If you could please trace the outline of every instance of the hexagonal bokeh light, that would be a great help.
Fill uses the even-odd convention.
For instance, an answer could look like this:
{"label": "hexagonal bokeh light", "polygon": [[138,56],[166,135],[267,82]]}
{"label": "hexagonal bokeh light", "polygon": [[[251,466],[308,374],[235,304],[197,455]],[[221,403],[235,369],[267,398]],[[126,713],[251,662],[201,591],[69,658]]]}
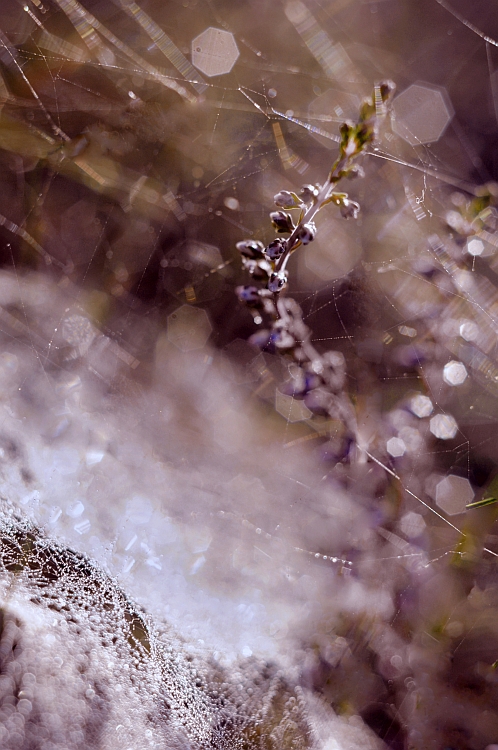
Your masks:
{"label": "hexagonal bokeh light", "polygon": [[186,352],[202,348],[206,343],[212,330],[212,327],[207,314],[205,310],[188,305],[184,305],[168,316],[167,335],[168,340],[183,352]]}
{"label": "hexagonal bokeh light", "polygon": [[448,385],[455,386],[460,385],[464,383],[468,375],[465,365],[461,362],[453,360],[445,364],[443,371],[443,379]]}
{"label": "hexagonal bokeh light", "polygon": [[211,77],[229,73],[232,69],[239,55],[239,51],[236,43],[233,34],[227,31],[211,27],[203,32],[194,39],[191,46],[192,52],[192,64],[200,71],[207,76]]}
{"label": "hexagonal bokeh light", "polygon": [[404,455],[406,451],[406,445],[402,439],[396,437],[392,437],[387,441],[386,446],[387,452],[393,457],[400,457]]}
{"label": "hexagonal bokeh light", "polygon": [[444,440],[452,439],[456,436],[458,429],[457,423],[453,416],[446,414],[438,414],[430,419],[430,431],[436,438]]}
{"label": "hexagonal bokeh light", "polygon": [[418,394],[411,399],[410,405],[410,409],[417,417],[422,418],[429,416],[433,411],[433,406],[432,402],[430,398],[422,394]]}
{"label": "hexagonal bokeh light", "polygon": [[394,99],[393,106],[393,117],[392,126],[394,131],[412,146],[436,142],[440,138],[453,116],[453,111],[445,90],[419,83],[410,86]]}
{"label": "hexagonal bokeh light", "polygon": [[443,479],[437,484],[435,495],[436,503],[447,515],[455,515],[464,512],[467,504],[471,502],[474,496],[474,492],[468,479],[455,475],[449,475]]}
{"label": "hexagonal bokeh light", "polygon": [[484,249],[484,243],[480,239],[473,237],[468,240],[466,246],[467,251],[470,255],[475,257],[483,255]]}
{"label": "hexagonal bokeh light", "polygon": [[403,515],[399,523],[399,525],[401,532],[410,538],[415,538],[422,534],[426,526],[426,524],[422,516],[418,513],[410,511]]}
{"label": "hexagonal bokeh light", "polygon": [[459,333],[462,338],[467,341],[473,341],[477,339],[479,335],[479,329],[475,322],[471,320],[462,320],[459,329]]}

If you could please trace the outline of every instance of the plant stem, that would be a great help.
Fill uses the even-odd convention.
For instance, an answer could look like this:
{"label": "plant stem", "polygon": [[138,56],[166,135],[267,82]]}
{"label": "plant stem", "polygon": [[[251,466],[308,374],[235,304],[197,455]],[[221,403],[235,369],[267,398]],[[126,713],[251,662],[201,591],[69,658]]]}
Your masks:
{"label": "plant stem", "polygon": [[[276,272],[284,271],[291,254],[302,244],[298,237],[299,228],[312,221],[329,196],[331,187],[338,183],[340,173],[347,167],[352,160],[352,155],[345,155],[338,158],[332,168],[327,180],[320,189],[319,194],[307,210],[286,241],[285,249],[278,261],[275,268]],[[279,293],[275,292],[273,297],[277,321],[281,316],[279,310],[278,303]]]}
{"label": "plant stem", "polygon": [[310,205],[301,220],[296,226],[286,242],[286,248],[276,264],[276,272],[284,270],[291,253],[297,248],[300,243],[298,237],[298,233],[301,226],[311,222],[322,206],[324,202],[329,196],[331,186],[337,184],[338,180],[338,176],[349,164],[351,160],[351,156],[344,156],[338,159],[333,167],[327,180],[321,188],[319,193],[312,205]]}

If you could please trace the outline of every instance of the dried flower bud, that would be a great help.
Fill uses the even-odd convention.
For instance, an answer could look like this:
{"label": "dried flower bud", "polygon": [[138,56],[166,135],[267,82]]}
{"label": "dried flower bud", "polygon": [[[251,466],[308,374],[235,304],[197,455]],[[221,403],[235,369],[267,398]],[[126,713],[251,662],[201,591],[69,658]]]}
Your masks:
{"label": "dried flower bud", "polygon": [[284,351],[291,350],[296,345],[296,341],[293,335],[289,332],[285,326],[276,324],[272,333],[270,340],[277,350]]}
{"label": "dried flower bud", "polygon": [[344,356],[342,352],[336,351],[331,350],[324,353],[321,358],[324,364],[335,369],[339,369],[343,370],[345,367],[345,360]]}
{"label": "dried flower bud", "polygon": [[262,302],[260,297],[258,288],[254,286],[246,285],[244,286],[238,286],[235,291],[240,301],[245,303],[251,306],[261,306]]}
{"label": "dried flower bud", "polygon": [[269,330],[265,329],[261,329],[256,332],[249,337],[248,342],[253,345],[259,347],[257,348],[263,349],[267,346],[270,340],[271,334]]}
{"label": "dried flower bud", "polygon": [[285,271],[279,271],[279,272],[271,274],[270,279],[268,283],[268,288],[270,292],[274,293],[278,293],[283,289],[287,282],[287,275]]}
{"label": "dried flower bud", "polygon": [[266,255],[272,260],[277,260],[283,253],[285,249],[285,240],[277,238],[271,242],[266,249]]}
{"label": "dried flower bud", "polygon": [[245,257],[251,259],[256,259],[264,257],[264,246],[262,242],[255,240],[249,239],[237,243],[236,246],[237,250]]}
{"label": "dried flower bud", "polygon": [[274,201],[277,206],[282,208],[289,209],[298,207],[303,204],[296,194],[285,190],[282,190],[274,196]]}
{"label": "dried flower bud", "polygon": [[302,244],[306,245],[314,239],[316,234],[316,228],[314,224],[310,222],[310,223],[300,226],[298,233],[298,237]]}
{"label": "dried flower bud", "polygon": [[290,379],[283,384],[280,389],[285,395],[292,396],[297,399],[303,399],[309,392],[323,384],[323,380],[316,374],[306,369],[300,368],[296,368]]}
{"label": "dried flower bud", "polygon": [[299,194],[300,197],[304,203],[309,203],[318,195],[319,191],[318,187],[308,184],[303,186]]}
{"label": "dried flower bud", "polygon": [[248,271],[253,278],[258,281],[262,281],[266,283],[273,269],[269,263],[265,258],[254,260],[243,257],[242,262],[243,268]]}
{"label": "dried flower bud", "polygon": [[345,219],[352,218],[357,218],[358,213],[360,209],[360,205],[356,202],[349,199],[349,198],[345,198],[341,201],[340,210],[341,214]]}
{"label": "dried flower bud", "polygon": [[323,380],[317,373],[307,370],[306,369],[305,376],[305,391],[308,392],[318,387],[323,384]]}
{"label": "dried flower bud", "polygon": [[270,219],[275,229],[279,232],[290,232],[294,229],[294,225],[291,216],[283,211],[270,212]]}
{"label": "dried flower bud", "polygon": [[325,366],[322,376],[329,388],[336,392],[340,391],[344,387],[345,379],[345,360],[343,355],[341,352],[333,351],[323,353],[322,357],[322,361]]}

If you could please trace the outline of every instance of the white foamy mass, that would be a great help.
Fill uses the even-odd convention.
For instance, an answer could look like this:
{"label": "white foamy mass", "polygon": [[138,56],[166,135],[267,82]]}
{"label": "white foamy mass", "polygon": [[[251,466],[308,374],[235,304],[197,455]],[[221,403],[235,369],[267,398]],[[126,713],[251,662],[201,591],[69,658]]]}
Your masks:
{"label": "white foamy mass", "polygon": [[[304,449],[288,447],[280,418],[229,377],[235,367],[206,347],[183,354],[161,333],[154,332],[154,349],[147,366],[137,361],[117,336],[107,335],[90,316],[84,293],[33,274],[22,278],[4,272],[0,278],[2,300],[0,368],[0,492],[2,496],[2,620],[0,698],[2,748],[18,748],[279,747],[372,748],[382,744],[358,717],[338,718],[327,703],[312,693],[315,664],[312,645],[325,632],[336,650],[344,652],[344,639],[330,637],[335,617],[364,612],[385,619],[394,611],[387,581],[366,587],[351,572],[353,565],[347,554],[353,538],[367,540],[371,532],[365,508],[323,477]],[[150,335],[143,321],[137,335]]]}

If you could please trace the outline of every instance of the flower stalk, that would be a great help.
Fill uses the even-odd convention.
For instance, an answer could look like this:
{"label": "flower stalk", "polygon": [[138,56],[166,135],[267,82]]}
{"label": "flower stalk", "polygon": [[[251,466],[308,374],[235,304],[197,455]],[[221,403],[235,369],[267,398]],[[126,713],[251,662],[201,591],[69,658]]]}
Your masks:
{"label": "flower stalk", "polygon": [[[275,195],[274,202],[279,210],[269,213],[272,225],[278,234],[289,234],[285,240],[277,236],[265,249],[262,243],[249,240],[236,244],[243,257],[243,264],[256,281],[265,281],[265,287],[252,294],[238,290],[239,297],[246,302],[249,295],[252,301],[255,293],[261,297],[261,307],[272,312],[276,321],[280,316],[277,298],[287,285],[288,280],[286,268],[290,257],[301,245],[306,245],[313,241],[316,235],[315,217],[322,208],[331,203],[339,207],[341,214],[344,218],[356,218],[360,209],[359,204],[349,198],[347,192],[339,192],[334,189],[341,179],[363,176],[363,170],[353,162],[377,139],[380,120],[384,117],[388,104],[394,90],[394,84],[389,81],[375,86],[372,96],[361,105],[358,123],[344,122],[340,130],[341,138],[338,156],[323,185],[304,185],[299,194],[284,190]],[[268,291],[273,297],[273,309],[262,301],[268,299]],[[296,222],[291,212],[299,210],[299,215]]]}
{"label": "flower stalk", "polygon": [[284,189],[273,197],[277,210],[270,213],[270,220],[278,236],[265,247],[260,241],[248,240],[237,243],[243,266],[261,286],[251,285],[239,286],[236,291],[240,300],[249,307],[257,324],[263,324],[264,316],[269,319],[265,327],[251,337],[250,341],[263,349],[270,348],[290,357],[293,362],[290,380],[282,386],[285,394],[303,400],[312,413],[338,420],[344,425],[343,457],[357,441],[357,430],[354,408],[345,391],[345,368],[343,355],[338,352],[319,353],[311,343],[311,330],[304,324],[302,311],[297,302],[281,295],[288,283],[287,265],[290,257],[301,246],[310,244],[316,236],[315,217],[325,205],[335,204],[344,218],[356,218],[360,209],[359,204],[349,198],[348,193],[336,191],[337,184],[344,178],[352,179],[363,176],[363,170],[354,162],[377,139],[379,126],[394,91],[394,84],[390,81],[375,85],[372,96],[361,105],[357,123],[345,122],[340,129],[339,154],[323,184],[304,185],[298,194]]}

